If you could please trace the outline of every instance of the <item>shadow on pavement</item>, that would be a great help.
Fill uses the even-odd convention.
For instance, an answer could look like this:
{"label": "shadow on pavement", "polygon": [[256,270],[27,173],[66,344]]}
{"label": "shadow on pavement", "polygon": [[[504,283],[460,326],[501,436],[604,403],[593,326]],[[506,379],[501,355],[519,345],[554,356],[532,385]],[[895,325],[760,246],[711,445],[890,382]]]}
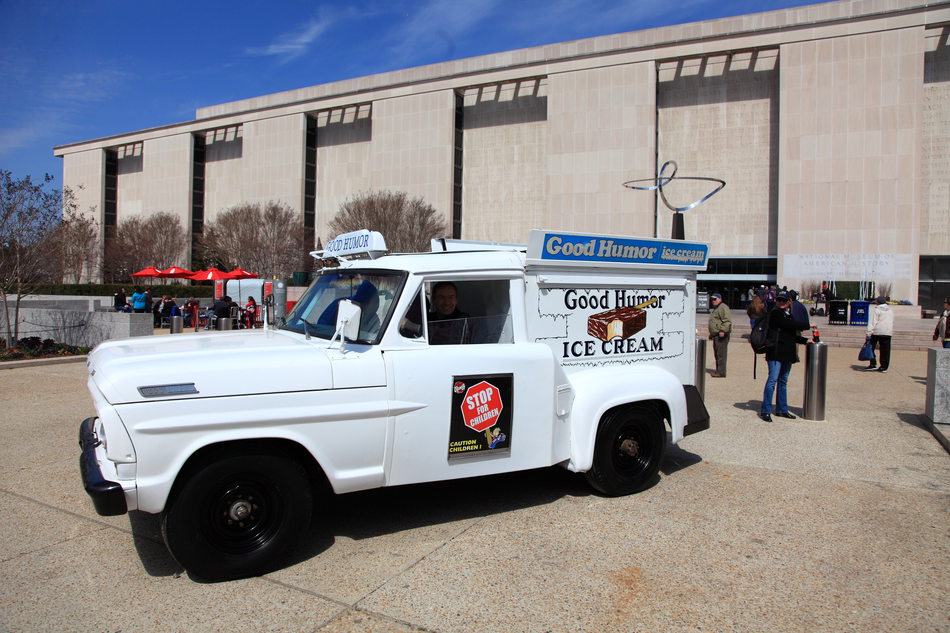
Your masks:
{"label": "shadow on pavement", "polygon": [[133,543],[145,571],[151,576],[163,577],[180,575],[185,571],[174,559],[166,547],[161,534],[160,515],[136,511],[129,512],[129,519],[133,535]]}
{"label": "shadow on pavement", "polygon": [[899,419],[906,424],[924,430],[930,430],[926,424],[922,419],[922,415],[918,414],[900,412],[897,414]]}
{"label": "shadow on pavement", "polygon": [[670,444],[668,447],[665,459],[660,469],[663,474],[667,476],[687,468],[703,461],[701,456],[691,452],[687,451],[679,446]]}
{"label": "shadow on pavement", "polygon": [[[313,558],[331,547],[338,536],[357,540],[377,537],[410,529],[460,521],[550,504],[564,497],[584,497],[597,494],[586,482],[583,475],[554,466],[546,468],[464,479],[383,488],[340,495],[316,494],[311,528],[284,567]],[[186,573],[168,551],[161,536],[160,516],[141,512],[131,512],[129,516],[133,534],[133,542],[144,569],[150,576],[170,576]],[[670,444],[660,471],[667,476],[701,462],[700,456]],[[658,476],[649,488],[660,481]]]}
{"label": "shadow on pavement", "polygon": [[331,547],[337,535],[357,540],[371,538],[412,529],[459,521],[549,504],[566,496],[588,496],[596,493],[587,485],[582,476],[559,467],[539,469],[464,479],[383,488],[340,495],[323,495],[317,498],[312,531],[298,549],[290,564],[310,558]]}
{"label": "shadow on pavement", "polygon": [[737,402],[733,404],[734,408],[744,411],[750,411],[756,414],[761,408],[762,402],[760,398],[755,400],[750,400],[743,402]]}

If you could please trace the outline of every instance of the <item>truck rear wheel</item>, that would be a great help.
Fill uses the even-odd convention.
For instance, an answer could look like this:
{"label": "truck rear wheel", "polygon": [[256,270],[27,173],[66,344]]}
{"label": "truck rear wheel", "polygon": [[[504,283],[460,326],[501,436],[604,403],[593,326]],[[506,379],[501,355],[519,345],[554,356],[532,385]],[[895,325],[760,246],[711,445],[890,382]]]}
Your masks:
{"label": "truck rear wheel", "polygon": [[226,580],[262,574],[277,568],[286,560],[309,525],[312,508],[312,493],[304,468],[293,460],[272,455],[231,455],[193,473],[179,490],[171,505],[162,515],[162,533],[167,546],[178,563],[195,576],[212,581]]}
{"label": "truck rear wheel", "polygon": [[662,418],[655,408],[646,404],[638,404],[615,409],[607,413],[600,422],[596,436],[592,468],[585,474],[588,481],[597,491],[610,496],[619,496],[635,493],[647,487],[654,481],[666,451],[666,433]]}

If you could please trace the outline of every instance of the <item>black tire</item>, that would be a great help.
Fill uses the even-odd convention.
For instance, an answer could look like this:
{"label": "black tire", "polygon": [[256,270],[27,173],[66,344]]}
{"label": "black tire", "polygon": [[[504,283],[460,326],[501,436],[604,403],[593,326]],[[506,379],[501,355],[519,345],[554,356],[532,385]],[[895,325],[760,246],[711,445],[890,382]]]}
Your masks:
{"label": "black tire", "polygon": [[168,548],[180,565],[197,577],[212,581],[227,580],[262,574],[280,567],[287,559],[309,525],[312,509],[312,492],[305,470],[294,460],[273,455],[230,455],[219,459],[192,474],[177,492],[170,506],[162,515],[162,534]]}
{"label": "black tire", "polygon": [[635,493],[654,483],[666,450],[666,430],[661,416],[654,407],[644,404],[637,404],[611,410],[602,418],[596,436],[592,467],[586,474],[587,481],[598,491],[609,496],[619,496]]}

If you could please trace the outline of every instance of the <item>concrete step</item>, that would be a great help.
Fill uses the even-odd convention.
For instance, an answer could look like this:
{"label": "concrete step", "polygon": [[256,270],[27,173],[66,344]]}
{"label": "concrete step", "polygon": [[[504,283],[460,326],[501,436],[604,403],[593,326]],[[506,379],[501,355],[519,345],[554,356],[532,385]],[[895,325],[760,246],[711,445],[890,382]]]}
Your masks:
{"label": "concrete step", "polygon": [[[837,325],[820,325],[819,330],[821,341],[829,346],[861,348],[866,337],[866,330],[864,326]],[[931,332],[916,331],[895,331],[892,336],[892,349],[916,350],[921,351],[938,344],[932,340]],[[732,341],[738,338],[748,339],[751,331],[748,321],[733,323]],[[706,325],[697,326],[697,336],[708,336]],[[806,332],[802,334],[810,337],[810,333]]]}

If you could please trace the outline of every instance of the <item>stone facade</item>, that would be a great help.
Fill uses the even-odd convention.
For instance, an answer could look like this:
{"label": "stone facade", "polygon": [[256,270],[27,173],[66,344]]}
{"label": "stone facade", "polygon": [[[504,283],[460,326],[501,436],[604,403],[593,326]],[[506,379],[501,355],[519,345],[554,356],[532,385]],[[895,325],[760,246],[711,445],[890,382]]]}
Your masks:
{"label": "stone facade", "polygon": [[[170,211],[191,229],[195,140],[204,141],[204,222],[237,203],[276,200],[305,213],[308,186],[312,188],[313,240],[329,240],[327,225],[345,199],[373,189],[399,190],[423,198],[443,213],[459,238],[523,243],[531,227],[669,237],[673,214],[651,193],[623,188],[626,181],[654,178],[661,163],[676,161],[680,176],[715,176],[728,182],[724,190],[685,216],[686,237],[710,242],[712,258],[767,258],[775,271],[766,277],[723,275],[732,282],[773,281],[793,287],[828,279],[891,283],[891,297],[917,300],[919,257],[950,254],[950,4],[908,0],[843,0],[836,2],[587,39],[407,69],[201,108],[193,121],[56,147],[64,162],[63,185],[80,189],[79,208],[94,208],[102,221],[107,193],[106,154],[118,157],[114,223],[139,214]],[[665,190],[672,205],[686,205],[708,192],[709,182],[677,180]]]}

